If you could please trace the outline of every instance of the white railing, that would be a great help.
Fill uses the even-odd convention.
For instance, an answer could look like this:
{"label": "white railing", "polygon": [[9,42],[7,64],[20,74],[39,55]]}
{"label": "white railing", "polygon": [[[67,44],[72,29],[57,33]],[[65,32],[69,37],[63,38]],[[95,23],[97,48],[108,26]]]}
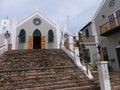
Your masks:
{"label": "white railing", "polygon": [[93,79],[93,77],[90,71],[86,66],[82,65],[82,64],[79,57],[78,56],[79,52],[77,47],[76,46],[74,52],[71,51],[65,48],[64,45],[61,45],[61,49],[70,57],[78,68],[82,70],[81,71],[90,79]]}
{"label": "white railing", "polygon": [[0,55],[4,53],[6,50],[6,45],[2,45],[4,46],[0,47]]}
{"label": "white railing", "polygon": [[6,50],[6,44],[5,39],[6,41],[4,34],[6,32],[4,32],[0,34],[0,55],[4,53]]}
{"label": "white railing", "polygon": [[5,42],[3,35],[1,33],[0,38],[0,46],[2,46],[6,43]]}

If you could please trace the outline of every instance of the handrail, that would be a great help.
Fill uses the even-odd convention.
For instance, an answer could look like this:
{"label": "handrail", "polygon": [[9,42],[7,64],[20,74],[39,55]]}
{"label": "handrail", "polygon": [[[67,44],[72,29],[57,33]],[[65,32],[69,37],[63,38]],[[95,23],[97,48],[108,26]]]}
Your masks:
{"label": "handrail", "polygon": [[70,49],[67,49],[71,52],[74,53],[74,51]]}
{"label": "handrail", "polygon": [[2,50],[5,49],[4,47],[7,45],[1,45],[0,48],[0,56],[7,50]]}
{"label": "handrail", "polygon": [[90,66],[95,70],[97,70],[97,68],[93,65],[89,63],[82,57],[78,55],[78,57]]}
{"label": "handrail", "polygon": [[[80,58],[80,60],[84,61],[84,63],[88,64],[86,66],[88,65],[93,68],[94,70],[97,70],[97,68],[95,66],[89,63],[82,57],[81,56],[77,55]],[[74,51],[70,49],[69,50],[74,53]],[[87,69],[87,73],[88,73],[88,69]],[[86,68],[87,68],[87,67]]]}
{"label": "handrail", "polygon": [[5,46],[7,45],[3,45],[1,46],[0,47],[1,48]]}

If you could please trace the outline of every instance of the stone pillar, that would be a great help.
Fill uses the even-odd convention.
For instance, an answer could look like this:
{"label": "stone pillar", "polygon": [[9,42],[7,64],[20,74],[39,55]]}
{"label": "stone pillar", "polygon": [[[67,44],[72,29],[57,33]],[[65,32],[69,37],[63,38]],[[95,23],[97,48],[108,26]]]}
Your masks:
{"label": "stone pillar", "polygon": [[108,65],[107,66],[108,62],[106,61],[99,61],[101,62],[97,62],[98,71],[99,75],[100,85],[101,90],[111,90],[110,79],[109,78]]}

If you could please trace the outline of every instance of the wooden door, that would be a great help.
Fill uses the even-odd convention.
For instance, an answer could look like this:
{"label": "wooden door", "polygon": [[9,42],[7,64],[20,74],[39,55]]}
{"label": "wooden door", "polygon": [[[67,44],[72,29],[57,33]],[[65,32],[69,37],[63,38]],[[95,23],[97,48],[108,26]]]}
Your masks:
{"label": "wooden door", "polygon": [[33,49],[33,36],[29,36],[29,44],[28,42],[29,46],[28,45],[29,49]]}
{"label": "wooden door", "polygon": [[45,37],[46,36],[41,36],[41,49],[45,49],[46,48]]}

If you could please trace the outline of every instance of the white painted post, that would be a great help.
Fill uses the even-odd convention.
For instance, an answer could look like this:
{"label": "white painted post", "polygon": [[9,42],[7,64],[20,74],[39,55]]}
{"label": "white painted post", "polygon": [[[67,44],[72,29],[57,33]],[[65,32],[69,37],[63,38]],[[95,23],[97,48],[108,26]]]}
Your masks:
{"label": "white painted post", "polygon": [[73,52],[73,42],[74,44],[73,40],[73,36],[71,35],[69,35],[69,47]]}
{"label": "white painted post", "polygon": [[7,45],[6,48],[7,52],[10,48],[11,51],[10,45],[11,47],[11,37],[10,37],[6,39],[7,43],[5,44]]}
{"label": "white painted post", "polygon": [[16,47],[17,37],[17,33],[16,26],[17,28],[16,24],[17,26],[17,20],[15,19],[13,19],[12,25],[11,36],[11,40],[12,48],[13,50],[18,49]]}
{"label": "white painted post", "polygon": [[75,52],[74,56],[76,60],[80,60],[78,56],[79,56],[79,52],[78,47],[75,47],[74,53]]}
{"label": "white painted post", "polygon": [[110,82],[108,70],[108,64],[107,66],[108,62],[106,61],[99,61],[101,62],[97,62],[98,71],[99,75],[100,85],[101,90],[111,90]]}
{"label": "white painted post", "polygon": [[5,39],[6,51],[8,51],[8,41],[9,40]]}
{"label": "white painted post", "polygon": [[60,26],[58,22],[57,23],[57,31],[56,29],[57,37],[57,48],[60,49],[60,38],[61,40],[60,35]]}

